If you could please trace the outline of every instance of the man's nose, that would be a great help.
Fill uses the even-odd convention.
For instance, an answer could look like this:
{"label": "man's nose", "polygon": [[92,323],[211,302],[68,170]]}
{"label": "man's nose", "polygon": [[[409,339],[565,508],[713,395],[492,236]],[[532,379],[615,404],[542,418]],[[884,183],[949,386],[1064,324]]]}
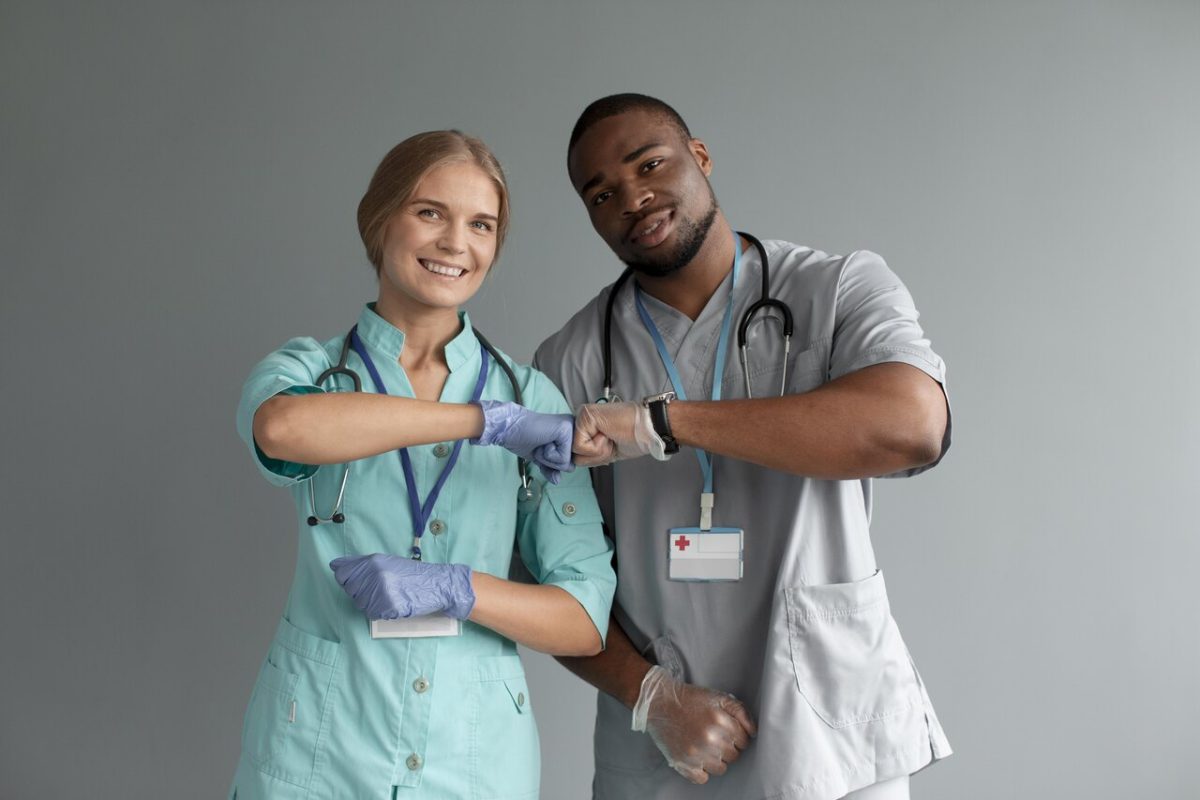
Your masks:
{"label": "man's nose", "polygon": [[655,195],[648,185],[634,183],[621,190],[622,214],[626,216],[631,216],[639,213],[651,204]]}

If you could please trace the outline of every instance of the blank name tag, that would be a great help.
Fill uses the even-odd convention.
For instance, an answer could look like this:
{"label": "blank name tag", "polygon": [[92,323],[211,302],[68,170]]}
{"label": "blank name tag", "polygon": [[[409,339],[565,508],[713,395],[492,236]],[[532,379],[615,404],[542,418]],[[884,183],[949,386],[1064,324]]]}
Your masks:
{"label": "blank name tag", "polygon": [[672,528],[668,533],[669,567],[668,579],[683,581],[739,581],[742,577],[743,529],[722,527],[704,531],[697,527]]}
{"label": "blank name tag", "polygon": [[461,621],[447,615],[438,613],[429,615],[391,620],[370,620],[371,637],[376,639],[387,638],[406,638],[448,636],[458,636],[461,631]]}

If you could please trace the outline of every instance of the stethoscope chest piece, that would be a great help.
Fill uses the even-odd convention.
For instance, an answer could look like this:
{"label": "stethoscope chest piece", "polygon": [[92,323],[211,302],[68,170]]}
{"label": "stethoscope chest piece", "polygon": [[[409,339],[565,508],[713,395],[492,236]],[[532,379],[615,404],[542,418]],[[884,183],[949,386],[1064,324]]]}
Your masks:
{"label": "stethoscope chest piece", "polygon": [[517,488],[517,498],[518,510],[522,513],[530,513],[536,510],[541,501],[542,491],[539,484],[530,480]]}

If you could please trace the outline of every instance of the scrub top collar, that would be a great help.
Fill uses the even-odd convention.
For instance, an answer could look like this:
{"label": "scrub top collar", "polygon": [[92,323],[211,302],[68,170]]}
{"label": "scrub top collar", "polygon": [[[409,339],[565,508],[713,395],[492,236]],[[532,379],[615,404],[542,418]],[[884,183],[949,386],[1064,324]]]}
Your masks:
{"label": "scrub top collar", "polygon": [[[368,348],[386,358],[389,363],[397,363],[403,350],[406,335],[375,312],[375,302],[365,304],[358,320],[358,335]],[[453,372],[479,357],[480,347],[466,311],[460,311],[458,315],[463,328],[446,346],[444,352],[448,367]]]}
{"label": "scrub top collar", "polygon": [[[663,338],[676,346],[693,326],[707,321],[715,316],[718,321],[723,315],[730,292],[734,290],[732,284],[733,274],[731,269],[710,297],[696,319],[692,320],[680,311],[672,306],[654,297],[643,290],[641,294],[643,302],[655,321]],[[634,320],[638,320],[633,290],[628,285],[622,288],[622,293],[616,301],[620,310]],[[744,252],[742,267],[738,279],[745,285],[746,266],[751,252]]]}

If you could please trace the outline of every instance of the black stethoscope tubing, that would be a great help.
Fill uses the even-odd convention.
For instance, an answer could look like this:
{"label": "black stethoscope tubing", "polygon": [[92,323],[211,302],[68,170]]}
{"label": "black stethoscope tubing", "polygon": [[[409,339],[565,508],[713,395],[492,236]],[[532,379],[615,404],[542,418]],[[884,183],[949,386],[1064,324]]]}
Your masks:
{"label": "black stethoscope tubing", "polygon": [[[793,317],[789,307],[784,301],[770,297],[769,263],[763,243],[756,237],[745,232],[738,231],[734,233],[750,242],[756,249],[760,257],[762,280],[761,296],[739,317],[738,336],[738,347],[746,382],[747,396],[751,397],[747,357],[747,331],[754,317],[758,312],[774,308],[782,315],[782,334],[784,342],[782,395],[786,382],[787,356],[790,350],[790,340],[793,333]],[[607,300],[603,332],[604,394],[597,402],[610,402],[620,399],[611,392],[612,378],[611,330],[615,303],[618,292],[633,273],[633,269],[627,267],[614,284]]]}
{"label": "black stethoscope tubing", "polygon": [[[312,480],[308,482],[311,512],[306,521],[310,528],[326,522],[341,524],[346,520],[342,508],[350,466],[347,462],[343,471],[338,494],[331,517],[322,519],[317,512],[315,490]],[[322,372],[315,383],[319,387],[323,387],[325,381],[334,376],[343,375],[350,379],[356,392],[362,392],[362,385],[360,376],[346,365],[350,348],[351,335],[347,334],[342,347],[338,363]],[[501,368],[510,383],[514,396],[514,401],[519,405],[523,405],[523,397],[519,383],[512,369],[488,340],[478,329],[472,329],[475,337]],[[518,458],[518,470],[522,485],[526,493],[530,494],[530,481],[528,465],[525,459]]]}

